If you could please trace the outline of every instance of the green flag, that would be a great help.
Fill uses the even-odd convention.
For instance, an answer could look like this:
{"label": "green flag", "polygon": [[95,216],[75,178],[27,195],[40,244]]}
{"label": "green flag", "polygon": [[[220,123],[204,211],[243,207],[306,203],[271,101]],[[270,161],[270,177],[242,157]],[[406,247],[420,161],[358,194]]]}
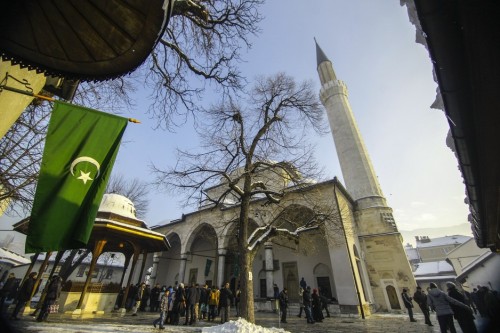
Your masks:
{"label": "green flag", "polygon": [[49,125],[35,197],[30,219],[25,248],[26,253],[53,251],[85,247],[89,239],[97,212],[128,120],[124,118],[90,109],[61,102],[55,102]]}

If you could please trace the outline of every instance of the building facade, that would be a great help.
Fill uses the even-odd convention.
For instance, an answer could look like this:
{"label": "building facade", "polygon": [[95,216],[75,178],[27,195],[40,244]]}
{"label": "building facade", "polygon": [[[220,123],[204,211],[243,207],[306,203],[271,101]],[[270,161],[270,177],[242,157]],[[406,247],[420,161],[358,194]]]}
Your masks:
{"label": "building facade", "polygon": [[[251,203],[250,233],[257,228],[277,222],[284,215],[295,216],[297,225],[301,224],[300,218],[318,209],[330,213],[331,218],[319,229],[303,236],[298,242],[287,239],[276,239],[261,245],[253,263],[252,280],[256,306],[265,308],[268,298],[273,298],[273,285],[277,284],[280,290],[286,286],[291,301],[298,301],[299,282],[303,277],[312,288],[318,288],[338,305],[338,312],[400,311],[405,308],[400,295],[404,287],[414,291],[416,284],[402,245],[402,238],[395,223],[391,209],[387,204],[382,192],[347,98],[347,89],[344,83],[337,79],[331,63],[316,44],[319,77],[322,85],[320,96],[328,115],[342,171],[346,184],[345,188],[337,179],[315,184],[305,184],[297,188],[287,188],[286,179],[276,179],[271,183],[286,187],[286,194],[279,205],[264,205],[257,199]],[[170,285],[177,283],[196,283],[220,286],[225,282],[230,282],[232,289],[238,288],[237,222],[239,209],[237,205],[229,203],[224,208],[203,206],[177,220],[153,229],[166,235],[172,247],[168,253],[156,253],[145,265],[152,268],[151,283]],[[224,188],[222,184],[210,190],[216,192]],[[284,225],[292,230],[294,221]]]}

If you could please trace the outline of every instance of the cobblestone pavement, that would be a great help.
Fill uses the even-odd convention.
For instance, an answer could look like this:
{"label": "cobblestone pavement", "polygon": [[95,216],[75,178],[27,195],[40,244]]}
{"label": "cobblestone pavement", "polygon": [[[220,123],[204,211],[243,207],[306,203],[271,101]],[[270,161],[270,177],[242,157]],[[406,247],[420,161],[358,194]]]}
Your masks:
{"label": "cobblestone pavement", "polygon": [[[152,323],[154,319],[158,318],[158,314],[144,313],[139,313],[138,316],[109,314],[75,316],[63,314],[51,314],[48,322],[39,323],[35,321],[33,316],[25,315],[18,321],[5,321],[10,325],[12,333],[34,333],[73,332],[84,333],[133,332],[163,332],[167,333],[182,332],[201,332],[203,328],[218,325],[218,321],[212,322],[200,321],[191,326],[168,326],[162,331],[153,327]],[[277,314],[266,312],[256,312],[256,324],[265,327],[279,327],[291,333],[307,333],[342,332],[355,333],[359,332],[382,333],[402,332],[409,333],[438,333],[439,329],[436,318],[432,315],[433,328],[424,324],[423,316],[416,315],[417,322],[409,322],[407,315],[397,314],[375,314],[365,319],[338,316],[326,318],[322,323],[307,324],[305,319],[291,316],[287,319],[288,323],[280,323]],[[457,323],[456,324],[457,332],[461,333]],[[1,329],[2,332],[8,332],[8,330]]]}

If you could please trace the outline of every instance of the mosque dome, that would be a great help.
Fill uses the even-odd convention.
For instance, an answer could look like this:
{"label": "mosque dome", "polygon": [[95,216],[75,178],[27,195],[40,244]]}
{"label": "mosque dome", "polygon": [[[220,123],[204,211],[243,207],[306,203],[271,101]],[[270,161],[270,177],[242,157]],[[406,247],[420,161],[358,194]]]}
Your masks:
{"label": "mosque dome", "polygon": [[98,212],[107,213],[111,213],[119,215],[125,217],[136,219],[136,211],[133,202],[124,196],[113,193],[108,194],[104,194],[103,198],[99,207]]}

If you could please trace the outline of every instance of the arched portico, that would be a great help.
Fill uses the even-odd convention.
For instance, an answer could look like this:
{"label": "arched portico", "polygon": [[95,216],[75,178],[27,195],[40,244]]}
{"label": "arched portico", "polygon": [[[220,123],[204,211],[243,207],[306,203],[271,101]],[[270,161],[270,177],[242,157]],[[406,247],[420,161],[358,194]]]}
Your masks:
{"label": "arched portico", "polygon": [[210,224],[204,223],[196,228],[190,235],[186,244],[186,269],[184,282],[189,284],[196,283],[214,285],[217,277],[218,241],[217,235],[215,229]]}
{"label": "arched portico", "polygon": [[171,247],[168,252],[161,252],[158,258],[158,264],[155,283],[159,283],[160,285],[173,286],[177,280],[177,282],[183,282],[178,280],[181,266],[181,240],[179,235],[175,232],[170,232],[166,237],[170,243]]}

